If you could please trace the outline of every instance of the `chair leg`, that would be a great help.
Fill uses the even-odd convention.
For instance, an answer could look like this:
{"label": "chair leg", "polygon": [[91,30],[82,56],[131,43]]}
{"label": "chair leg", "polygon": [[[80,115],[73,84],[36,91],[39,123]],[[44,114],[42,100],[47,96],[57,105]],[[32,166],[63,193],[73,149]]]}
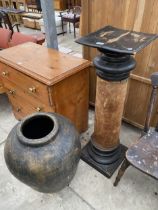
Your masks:
{"label": "chair leg", "polygon": [[16,24],[17,32],[20,32],[18,24],[17,26]]}
{"label": "chair leg", "polygon": [[74,38],[76,38],[76,32],[75,27],[75,23],[73,23],[74,31]]}
{"label": "chair leg", "polygon": [[62,30],[62,33],[64,37],[64,23],[61,17]]}
{"label": "chair leg", "polygon": [[119,170],[114,183],[114,184],[112,185],[117,186],[120,180],[124,174],[126,169],[130,166],[130,164],[127,159],[124,159],[124,160]]}
{"label": "chair leg", "polygon": [[71,29],[70,22],[69,23],[69,33],[71,33]]}

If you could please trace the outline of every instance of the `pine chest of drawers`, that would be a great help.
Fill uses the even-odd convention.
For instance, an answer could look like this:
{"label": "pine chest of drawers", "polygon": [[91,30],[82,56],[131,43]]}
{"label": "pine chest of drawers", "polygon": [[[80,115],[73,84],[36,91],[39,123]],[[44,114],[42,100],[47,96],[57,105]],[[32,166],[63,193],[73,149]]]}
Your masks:
{"label": "pine chest of drawers", "polygon": [[59,52],[55,50],[46,48],[42,46],[32,43],[26,43],[12,48],[7,49],[0,52],[0,79],[5,89],[11,103],[15,117],[20,120],[27,115],[36,112],[44,111],[45,112],[56,112],[65,116],[71,120],[75,125],[80,133],[87,129],[88,117],[89,76],[89,68],[90,62],[86,60],[78,58],[65,54]]}

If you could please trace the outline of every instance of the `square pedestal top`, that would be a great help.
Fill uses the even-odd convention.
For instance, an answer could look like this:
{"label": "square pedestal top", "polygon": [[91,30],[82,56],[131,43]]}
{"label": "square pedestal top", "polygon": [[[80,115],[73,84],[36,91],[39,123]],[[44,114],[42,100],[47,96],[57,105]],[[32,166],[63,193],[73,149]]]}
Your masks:
{"label": "square pedestal top", "polygon": [[145,47],[158,37],[158,35],[156,34],[150,34],[139,32],[132,31],[120,29],[111,26],[107,26],[95,32],[89,34],[75,41],[77,42],[77,43],[96,48],[103,50],[107,50],[112,52],[128,54],[135,54],[139,51]]}
{"label": "square pedestal top", "polygon": [[0,61],[16,69],[25,74],[30,76],[35,79],[47,85],[52,85],[64,79],[65,78],[75,74],[75,73],[84,69],[90,65],[90,62],[86,60],[62,53],[54,49],[50,49],[34,43],[29,42],[27,43],[10,48],[0,51]]}

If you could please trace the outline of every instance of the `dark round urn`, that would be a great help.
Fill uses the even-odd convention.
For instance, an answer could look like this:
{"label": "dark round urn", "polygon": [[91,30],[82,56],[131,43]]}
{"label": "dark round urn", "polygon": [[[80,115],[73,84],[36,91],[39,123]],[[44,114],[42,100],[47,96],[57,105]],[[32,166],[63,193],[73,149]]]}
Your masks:
{"label": "dark round urn", "polygon": [[81,147],[79,139],[79,135],[72,123],[67,119],[59,114],[53,113],[37,113],[29,116],[24,119],[20,122],[13,128],[9,134],[5,145],[4,152],[5,160],[9,170],[13,175],[21,181],[38,191],[46,193],[50,193],[59,191],[70,183],[75,174],[80,157]]}

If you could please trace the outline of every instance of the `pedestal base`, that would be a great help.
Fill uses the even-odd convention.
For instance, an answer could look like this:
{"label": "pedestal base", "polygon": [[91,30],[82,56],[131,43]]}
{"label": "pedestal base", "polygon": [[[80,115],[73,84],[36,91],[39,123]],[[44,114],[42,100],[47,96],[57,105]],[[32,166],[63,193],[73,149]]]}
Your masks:
{"label": "pedestal base", "polygon": [[83,149],[81,155],[81,159],[87,163],[101,173],[108,178],[110,178],[116,170],[123,160],[125,156],[125,153],[127,149],[128,148],[121,144],[120,145],[120,158],[111,164],[101,164],[97,162],[92,159],[89,153],[89,150],[91,150],[91,142],[89,142]]}

